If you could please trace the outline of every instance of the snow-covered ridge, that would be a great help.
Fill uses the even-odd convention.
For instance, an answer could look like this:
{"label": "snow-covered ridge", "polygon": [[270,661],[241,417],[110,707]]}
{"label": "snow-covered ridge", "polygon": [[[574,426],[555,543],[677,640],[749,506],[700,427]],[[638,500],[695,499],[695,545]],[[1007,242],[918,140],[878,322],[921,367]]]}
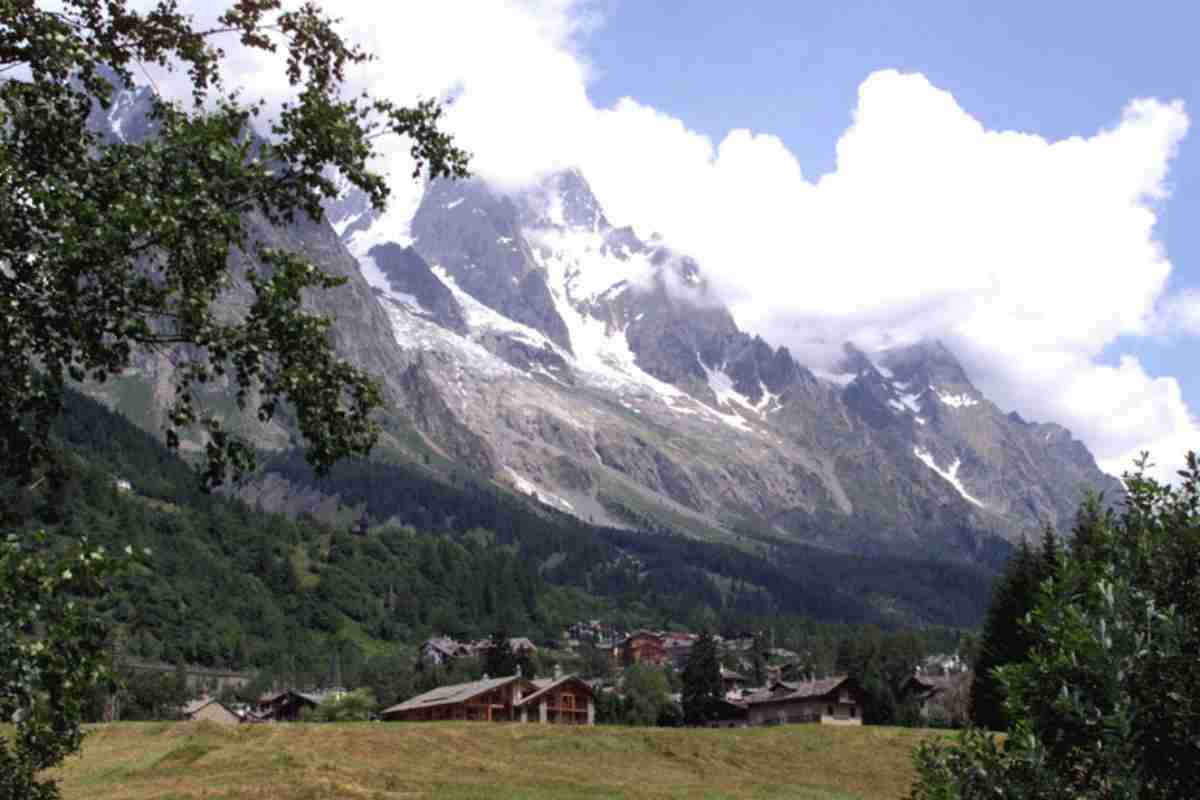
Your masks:
{"label": "snow-covered ridge", "polygon": [[965,393],[957,394],[950,394],[937,391],[937,396],[942,403],[948,406],[956,408],[963,408],[975,406],[979,404],[978,400]]}
{"label": "snow-covered ridge", "polygon": [[[430,265],[431,272],[451,291],[462,310],[469,328],[473,331],[501,333],[540,349],[548,349],[559,352],[557,347],[546,336],[536,329],[510,319],[475,299],[473,295],[459,287],[456,281],[439,265]],[[558,353],[569,359],[569,353]]]}
{"label": "snow-covered ridge", "polygon": [[939,468],[931,454],[918,446],[914,446],[914,455],[931,469],[953,486],[963,498],[980,508],[986,508],[985,504],[968,493],[957,475],[959,469],[961,465],[961,459],[956,458],[947,471]]}

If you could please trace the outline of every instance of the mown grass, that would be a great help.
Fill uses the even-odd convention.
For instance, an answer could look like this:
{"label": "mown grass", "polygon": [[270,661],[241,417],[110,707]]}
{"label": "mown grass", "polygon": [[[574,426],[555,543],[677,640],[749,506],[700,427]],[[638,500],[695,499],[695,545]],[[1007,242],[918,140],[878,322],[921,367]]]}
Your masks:
{"label": "mown grass", "polygon": [[795,798],[799,800],[894,799],[904,797],[913,779],[910,748],[930,732],[881,727],[845,728],[810,726],[732,730],[593,728],[457,723],[405,724],[391,723],[266,725],[224,728],[211,724],[124,723],[97,727],[86,738],[82,756],[71,759],[60,771],[65,798],[105,799],[266,798],[313,800],[320,798],[534,798]]}

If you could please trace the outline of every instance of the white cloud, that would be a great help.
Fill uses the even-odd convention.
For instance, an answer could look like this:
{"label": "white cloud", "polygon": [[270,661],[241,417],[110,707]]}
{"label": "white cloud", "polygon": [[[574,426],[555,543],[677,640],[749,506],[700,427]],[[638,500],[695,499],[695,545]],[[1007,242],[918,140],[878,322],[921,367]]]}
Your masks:
{"label": "white cloud", "polygon": [[[580,165],[613,222],[662,236],[697,259],[744,325],[814,361],[825,357],[847,338],[867,348],[938,336],[959,353],[984,393],[1029,418],[1054,420],[1070,427],[1111,471],[1121,471],[1141,448],[1150,448],[1168,473],[1187,448],[1200,448],[1200,432],[1173,378],[1151,376],[1129,355],[1113,366],[1099,360],[1104,349],[1119,337],[1152,335],[1169,329],[1200,332],[1200,294],[1164,296],[1171,266],[1154,235],[1156,204],[1165,201],[1169,164],[1189,125],[1182,103],[1135,98],[1108,129],[1053,142],[1031,133],[989,130],[920,74],[873,72],[861,84],[853,122],[838,141],[835,171],[807,178],[797,157],[775,136],[735,128],[716,143],[664,112],[627,98],[608,108],[595,108],[586,94],[589,67],[579,41],[598,22],[594,4],[570,0],[409,3],[339,0],[335,8],[351,36],[381,57],[355,79],[373,91],[407,102],[417,95],[455,97],[446,121],[475,156],[476,173],[509,186],[567,165]],[[242,79],[260,92],[280,91],[276,67],[257,57],[237,63]],[[401,203],[411,203],[413,191],[401,142],[388,146]]]}

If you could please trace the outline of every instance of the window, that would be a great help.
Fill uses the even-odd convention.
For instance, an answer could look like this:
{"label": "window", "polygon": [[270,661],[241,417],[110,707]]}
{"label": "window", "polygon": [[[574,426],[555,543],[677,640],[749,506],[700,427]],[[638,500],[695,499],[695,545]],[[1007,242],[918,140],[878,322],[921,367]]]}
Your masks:
{"label": "window", "polygon": [[560,707],[567,709],[574,709],[574,695],[567,693],[565,693],[560,696]]}
{"label": "window", "polygon": [[827,706],[827,712],[828,716],[834,716],[835,712],[834,706],[831,704]]}
{"label": "window", "polygon": [[849,710],[849,714],[851,718],[857,717],[857,710],[856,706],[851,705]]}

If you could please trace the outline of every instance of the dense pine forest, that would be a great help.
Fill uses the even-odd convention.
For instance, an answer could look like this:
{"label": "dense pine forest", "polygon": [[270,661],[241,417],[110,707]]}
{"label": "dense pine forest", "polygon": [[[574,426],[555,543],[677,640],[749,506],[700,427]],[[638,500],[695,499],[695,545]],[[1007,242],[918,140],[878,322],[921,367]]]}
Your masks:
{"label": "dense pine forest", "polygon": [[943,632],[933,638],[952,643],[955,629],[977,626],[986,608],[992,575],[978,568],[949,563],[850,556],[775,541],[770,560],[736,547],[656,533],[598,528],[466,477],[447,484],[414,468],[368,461],[342,462],[326,478],[315,478],[298,454],[280,455],[265,466],[296,485],[314,488],[367,515],[367,525],[340,527],[258,511],[235,499],[204,493],[193,469],[144,431],[89,398],[73,393],[54,430],[56,458],[31,491],[3,486],[1,523],[6,530],[29,531],[40,528],[65,536],[85,536],[114,550],[131,546],[142,554],[140,564],[120,576],[109,607],[123,652],[137,659],[324,676],[335,652],[346,671],[382,653],[401,653],[433,633],[480,638],[501,627],[540,640],[557,638],[565,625],[578,619],[602,617],[629,628],[642,624],[740,630],[771,627],[780,642],[835,641],[867,627],[934,627]]}

